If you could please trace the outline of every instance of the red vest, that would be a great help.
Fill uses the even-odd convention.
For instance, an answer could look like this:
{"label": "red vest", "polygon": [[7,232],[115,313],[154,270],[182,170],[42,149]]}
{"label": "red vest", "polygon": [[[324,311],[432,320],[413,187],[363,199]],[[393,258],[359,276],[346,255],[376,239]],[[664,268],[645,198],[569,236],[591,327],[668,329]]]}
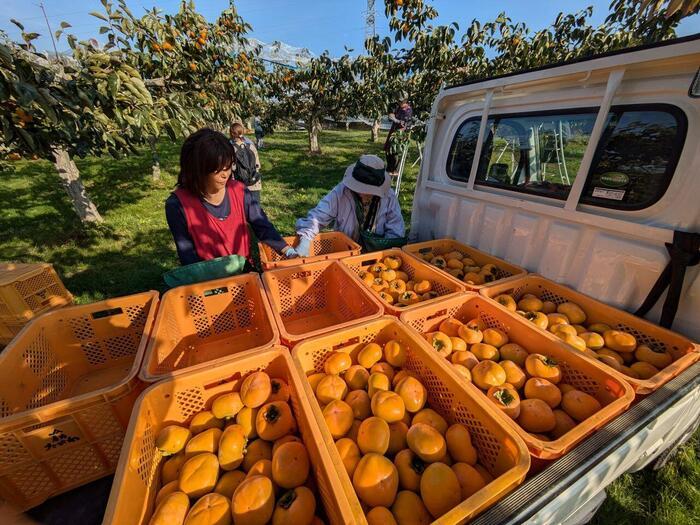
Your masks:
{"label": "red vest", "polygon": [[192,238],[197,253],[202,260],[207,260],[219,257],[237,254],[249,259],[250,255],[249,235],[244,203],[245,187],[242,183],[230,179],[226,188],[226,197],[230,203],[230,214],[226,219],[220,220],[209,213],[199,198],[184,188],[179,188],[174,192],[182,205],[189,232]]}

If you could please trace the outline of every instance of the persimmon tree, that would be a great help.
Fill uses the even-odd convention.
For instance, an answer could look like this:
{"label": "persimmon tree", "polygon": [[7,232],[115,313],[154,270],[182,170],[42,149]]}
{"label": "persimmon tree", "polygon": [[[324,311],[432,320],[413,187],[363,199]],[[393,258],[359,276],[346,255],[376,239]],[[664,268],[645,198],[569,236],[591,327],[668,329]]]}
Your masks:
{"label": "persimmon tree", "polygon": [[349,102],[351,98],[351,86],[354,81],[351,60],[347,54],[337,59],[332,58],[326,52],[296,69],[277,67],[266,77],[266,88],[265,93],[269,101],[269,111],[275,115],[277,120],[303,121],[309,140],[309,154],[321,154],[319,139],[322,123],[325,118],[342,119],[347,117],[351,109]]}

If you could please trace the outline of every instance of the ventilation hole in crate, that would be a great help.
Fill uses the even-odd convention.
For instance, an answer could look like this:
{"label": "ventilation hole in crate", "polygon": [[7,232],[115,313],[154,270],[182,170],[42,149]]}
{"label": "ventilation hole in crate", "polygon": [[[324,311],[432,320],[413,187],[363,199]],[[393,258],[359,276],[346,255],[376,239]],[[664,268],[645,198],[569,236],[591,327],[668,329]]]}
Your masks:
{"label": "ventilation hole in crate", "polygon": [[514,274],[497,266],[496,268],[495,274],[496,280],[500,280],[505,278],[510,277]]}
{"label": "ventilation hole in crate", "polygon": [[43,379],[39,388],[30,399],[26,408],[30,409],[40,407],[56,401],[60,400],[68,382],[67,376],[64,369],[58,368],[47,374]]}
{"label": "ventilation hole in crate", "polygon": [[101,473],[105,473],[105,467],[99,456],[91,445],[63,451],[47,461],[48,466],[61,481],[63,485],[73,485],[84,481]]}
{"label": "ventilation hole in crate", "polygon": [[30,368],[35,375],[40,375],[43,370],[47,367],[52,356],[46,349],[40,347],[38,340],[34,340],[29,346],[22,355],[25,365]]}
{"label": "ventilation hole in crate", "polygon": [[5,468],[32,459],[31,455],[12,433],[6,433],[1,435],[0,436],[0,464]]}
{"label": "ventilation hole in crate", "polygon": [[598,382],[592,379],[586,374],[577,370],[569,365],[568,362],[560,361],[559,364],[562,371],[562,381],[569,384],[582,391],[590,395],[595,396],[601,388]]}
{"label": "ventilation hole in crate", "polygon": [[145,415],[147,421],[144,430],[138,449],[139,451],[137,469],[138,474],[145,486],[150,487],[153,481],[161,455],[155,446],[155,432],[150,422],[151,414],[149,410]]}
{"label": "ventilation hole in crate", "polygon": [[544,301],[550,301],[558,305],[559,305],[568,301],[567,299],[549,290],[543,289],[539,295],[537,294],[540,299]]}
{"label": "ventilation hole in crate", "polygon": [[500,330],[507,334],[509,333],[510,329],[493,315],[487,312],[481,311],[478,317],[482,321],[486,324],[487,328],[491,328]]}
{"label": "ventilation hole in crate", "polygon": [[107,459],[111,469],[116,469],[119,459],[124,438],[124,434],[115,435],[96,444]]}
{"label": "ventilation hole in crate", "polygon": [[109,404],[101,404],[76,413],[75,416],[94,438],[99,438],[117,433],[124,432]]}
{"label": "ventilation hole in crate", "polygon": [[463,424],[468,428],[473,444],[478,452],[479,462],[492,472],[502,447],[500,442],[493,435],[473,414],[469,409],[460,402],[457,402],[454,412],[455,416],[455,421]]}
{"label": "ventilation hole in crate", "polygon": [[193,317],[197,317],[206,315],[206,310],[202,299],[200,296],[190,295],[187,298],[187,302],[190,312]]}
{"label": "ventilation hole in crate", "polygon": [[225,311],[220,314],[213,315],[211,319],[212,330],[214,334],[218,334],[227,333],[232,331],[236,328],[236,324],[233,315],[232,311]]}
{"label": "ventilation hole in crate", "polygon": [[45,268],[41,273],[23,280],[16,281],[13,285],[15,289],[22,297],[31,310],[35,312],[44,308],[44,302],[47,298],[48,294],[46,289],[55,283],[53,278],[53,274],[49,268]]}
{"label": "ventilation hole in crate", "polygon": [[105,344],[109,356],[113,359],[134,355],[136,351],[138,343],[138,337],[134,337],[134,334],[127,334],[106,339]]}
{"label": "ventilation hole in crate", "polygon": [[95,334],[89,317],[83,315],[82,317],[69,318],[69,323],[73,332],[74,337],[79,340],[90,340],[95,338]]}
{"label": "ventilation hole in crate", "polygon": [[230,287],[232,301],[234,305],[240,306],[245,305],[248,295],[246,292],[246,286],[236,285]]}
{"label": "ventilation hole in crate", "polygon": [[0,399],[0,418],[2,418],[6,417],[10,415],[12,411],[7,403],[4,399]]}
{"label": "ventilation hole in crate", "polygon": [[199,317],[193,319],[198,338],[205,339],[211,336],[211,325],[209,319],[205,317]]}
{"label": "ventilation hole in crate", "polygon": [[126,313],[132,325],[136,327],[141,327],[145,326],[147,314],[145,307],[145,305],[134,305],[126,308]]}
{"label": "ventilation hole in crate", "polygon": [[8,473],[5,477],[27,501],[38,500],[42,500],[55,492],[57,488],[54,483],[42,467],[40,463],[31,463],[21,467],[16,471]]}
{"label": "ventilation hole in crate", "polygon": [[651,348],[657,350],[662,350],[671,351],[672,349],[662,341],[657,339],[623,323],[619,323],[614,326],[614,329],[628,333],[634,336],[638,345],[643,344],[647,345]]}
{"label": "ventilation hole in crate", "polygon": [[241,308],[236,310],[235,314],[238,325],[241,329],[250,328],[253,324],[253,317],[254,311],[251,306],[251,309]]}
{"label": "ventilation hole in crate", "polygon": [[334,242],[332,238],[322,238],[318,243],[319,247],[316,247],[315,255],[323,255],[332,253],[335,251],[341,251],[341,249],[335,250]]}
{"label": "ventilation hole in crate", "polygon": [[164,307],[163,316],[167,325],[168,335],[173,341],[177,341],[182,339],[181,333],[178,322],[175,316],[172,312],[172,308],[168,305],[171,303],[167,303]]}
{"label": "ventilation hole in crate", "polygon": [[86,359],[90,364],[95,365],[105,363],[107,360],[101,348],[101,344],[95,341],[92,341],[81,344],[81,348]]}
{"label": "ventilation hole in crate", "polygon": [[191,415],[202,410],[206,406],[201,388],[196,387],[189,389],[180,391],[175,394],[176,401],[183,419],[187,419]]}

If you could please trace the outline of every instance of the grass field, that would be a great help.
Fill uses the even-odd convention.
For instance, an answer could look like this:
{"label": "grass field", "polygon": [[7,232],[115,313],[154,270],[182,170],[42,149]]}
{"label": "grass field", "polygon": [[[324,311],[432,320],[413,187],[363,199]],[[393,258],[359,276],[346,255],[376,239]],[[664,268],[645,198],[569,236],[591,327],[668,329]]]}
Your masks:
{"label": "grass field", "polygon": [[[0,175],[0,260],[47,261],[54,264],[79,302],[87,302],[149,289],[164,289],[161,274],[177,264],[174,246],[165,221],[163,204],[174,184],[178,166],[178,144],[165,143],[160,146],[163,174],[161,182],[150,180],[150,153],[121,160],[90,158],[77,161],[88,190],[106,220],[103,226],[86,230],[81,227],[51,165],[40,161],[13,162],[9,171]],[[262,152],[263,182],[262,202],[270,218],[283,234],[291,234],[296,217],[303,215],[340,180],[346,166],[364,152],[380,153],[382,143],[372,144],[367,141],[370,132],[325,131],[321,138],[323,156],[306,155],[306,134],[302,132],[280,132],[266,138],[267,146]],[[608,500],[593,521],[597,524],[700,524],[700,440],[697,435],[665,468],[657,472],[648,471],[624,476],[608,489]],[[410,215],[411,202],[417,168],[409,168],[401,203],[407,222]]]}

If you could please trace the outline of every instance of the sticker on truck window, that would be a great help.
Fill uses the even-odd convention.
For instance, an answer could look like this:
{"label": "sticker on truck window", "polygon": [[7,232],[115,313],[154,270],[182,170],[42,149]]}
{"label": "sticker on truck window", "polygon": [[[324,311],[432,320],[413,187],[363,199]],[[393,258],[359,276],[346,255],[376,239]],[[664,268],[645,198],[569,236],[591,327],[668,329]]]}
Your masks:
{"label": "sticker on truck window", "polygon": [[625,194],[625,190],[608,189],[608,188],[595,187],[592,192],[592,196],[598,198],[620,201],[623,200]]}

